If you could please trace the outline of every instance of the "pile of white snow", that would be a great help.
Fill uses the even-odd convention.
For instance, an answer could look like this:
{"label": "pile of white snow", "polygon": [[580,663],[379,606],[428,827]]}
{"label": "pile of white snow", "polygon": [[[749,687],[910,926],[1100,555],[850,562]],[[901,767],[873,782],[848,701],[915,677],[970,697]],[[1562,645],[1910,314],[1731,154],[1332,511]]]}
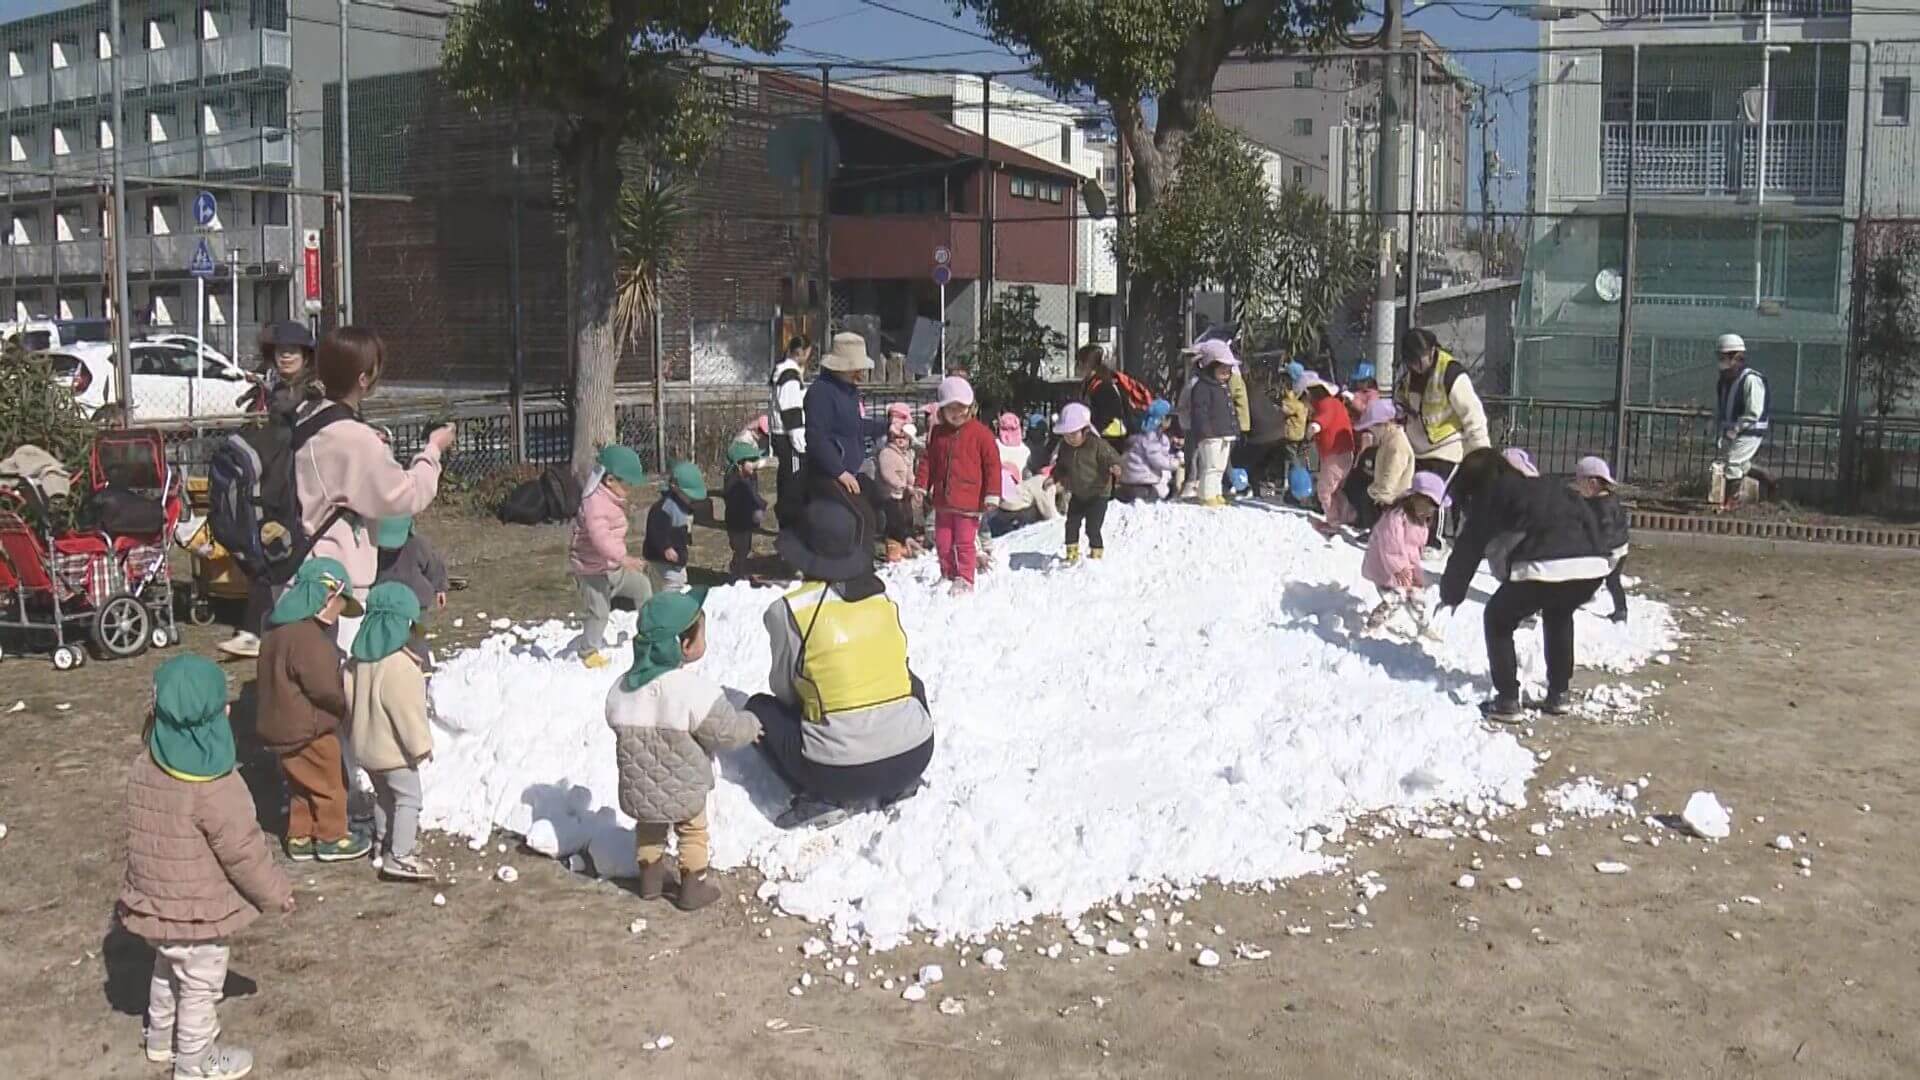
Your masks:
{"label": "pile of white snow", "polygon": [[[1116,507],[1106,525],[1107,559],[1069,569],[1056,566],[1062,525],[1047,523],[995,541],[996,565],[970,597],[951,599],[929,559],[884,573],[910,636],[912,665],[928,686],[938,743],[924,790],[889,813],[861,813],[826,831],[781,832],[772,823],[790,794],[753,749],[722,756],[711,811],[715,866],[758,868],[780,908],[886,947],[913,930],[969,936],[1046,914],[1078,912],[1124,891],[1213,880],[1242,884],[1316,872],[1336,863],[1320,846],[1357,815],[1385,811],[1404,817],[1451,805],[1521,805],[1536,761],[1509,733],[1483,724],[1476,704],[1487,693],[1480,607],[1495,583],[1481,577],[1467,606],[1437,622],[1440,640],[1390,640],[1356,636],[1375,591],[1359,578],[1360,548],[1322,540],[1299,515],[1256,505],[1214,512],[1186,506]],[[551,622],[513,628],[445,661],[433,681],[436,751],[425,771],[424,824],[475,838],[502,827],[556,858],[585,852],[603,876],[635,873],[630,823],[618,810],[613,738],[603,719],[604,698],[624,665],[593,672],[563,655],[578,627]],[[711,593],[705,675],[746,694],[765,690],[770,659],[761,617],[780,592],[734,585]],[[1626,627],[1582,613],[1578,661],[1587,667],[1629,672],[1674,642],[1666,607],[1638,599]],[[1523,676],[1537,690],[1544,671],[1537,628],[1519,640]]]}

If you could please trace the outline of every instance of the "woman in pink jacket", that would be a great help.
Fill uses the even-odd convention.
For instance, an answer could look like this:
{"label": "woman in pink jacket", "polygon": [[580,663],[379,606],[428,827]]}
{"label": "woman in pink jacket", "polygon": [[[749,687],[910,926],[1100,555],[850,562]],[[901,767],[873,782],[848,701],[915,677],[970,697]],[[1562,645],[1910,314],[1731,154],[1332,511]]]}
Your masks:
{"label": "woman in pink jacket", "polygon": [[[359,420],[359,405],[377,387],[384,365],[384,345],[376,333],[349,325],[333,332],[319,346],[316,367],[327,398],[301,406],[295,431],[294,474],[301,515],[307,535],[315,538],[308,556],[336,558],[347,570],[355,597],[363,602],[378,573],[377,525],[380,519],[420,514],[436,497],[443,457],[455,439],[452,426],[439,426],[429,433],[424,447],[405,468],[396,462],[382,434]],[[351,642],[358,620],[342,620],[341,642]]]}
{"label": "woman in pink jacket", "polygon": [[629,494],[647,481],[638,453],[622,445],[609,445],[599,452],[596,471],[589,477],[573,529],[569,554],[569,569],[579,588],[586,613],[578,654],[587,668],[598,669],[611,662],[603,650],[605,629],[615,599],[629,600],[637,611],[654,595],[646,562],[629,554],[626,544]]}

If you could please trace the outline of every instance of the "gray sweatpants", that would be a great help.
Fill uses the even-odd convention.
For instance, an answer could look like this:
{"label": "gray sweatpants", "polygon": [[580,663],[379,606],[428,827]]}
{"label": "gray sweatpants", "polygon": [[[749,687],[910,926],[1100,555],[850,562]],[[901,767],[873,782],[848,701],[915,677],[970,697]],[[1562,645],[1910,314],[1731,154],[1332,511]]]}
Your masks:
{"label": "gray sweatpants", "polygon": [[399,857],[411,857],[417,844],[418,820],[423,798],[422,782],[417,767],[369,773],[375,790],[374,812],[377,834],[385,838],[387,852]]}
{"label": "gray sweatpants", "polygon": [[646,573],[622,568],[600,575],[576,575],[575,580],[580,590],[585,614],[580,650],[583,654],[599,651],[605,644],[604,635],[614,599],[621,598],[630,600],[637,609],[653,596],[654,589]]}

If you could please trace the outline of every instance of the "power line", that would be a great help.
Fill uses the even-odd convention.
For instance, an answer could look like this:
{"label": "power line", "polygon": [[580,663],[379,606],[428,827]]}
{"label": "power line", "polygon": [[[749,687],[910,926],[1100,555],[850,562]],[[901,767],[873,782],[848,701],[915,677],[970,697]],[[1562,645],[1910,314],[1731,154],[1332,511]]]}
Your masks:
{"label": "power line", "polygon": [[[987,34],[897,7],[880,0],[860,0],[861,4],[939,28],[952,33],[956,33],[982,40],[1005,48],[1003,44]],[[1005,50],[1012,54],[1011,49]]]}

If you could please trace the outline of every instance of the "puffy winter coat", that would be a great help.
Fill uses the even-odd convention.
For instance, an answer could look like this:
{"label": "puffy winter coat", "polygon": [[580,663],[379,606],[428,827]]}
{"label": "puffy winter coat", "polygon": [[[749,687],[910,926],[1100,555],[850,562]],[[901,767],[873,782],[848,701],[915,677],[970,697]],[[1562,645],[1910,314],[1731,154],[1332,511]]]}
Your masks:
{"label": "puffy winter coat", "polygon": [[182,780],[168,774],[144,750],[131,764],[127,784],[128,832],[126,873],[116,908],[117,919],[128,932],[157,944],[194,944],[222,940],[251,924],[261,911],[280,907],[291,893],[291,884],[276,864],[261,831],[251,793],[236,770],[204,783]]}
{"label": "puffy winter coat", "polygon": [[1000,491],[1000,457],[994,436],[985,425],[976,420],[970,420],[956,428],[942,423],[935,426],[916,467],[916,486],[929,492],[935,509],[976,515],[984,512],[989,497],[998,502]]}
{"label": "puffy winter coat", "polygon": [[1284,419],[1284,441],[1295,443],[1304,441],[1307,437],[1310,411],[1306,402],[1298,393],[1288,391],[1281,395],[1280,406]]}
{"label": "puffy winter coat", "polygon": [[1372,479],[1367,490],[1368,497],[1378,505],[1384,506],[1396,502],[1411,490],[1416,464],[1411,444],[1403,428],[1397,424],[1383,424],[1372,429],[1377,447],[1373,466]]}
{"label": "puffy winter coat", "polygon": [[1422,557],[1430,532],[1429,527],[1417,523],[1398,507],[1391,507],[1383,514],[1370,533],[1361,569],[1363,578],[1385,591],[1394,589],[1421,588],[1426,585]]}
{"label": "puffy winter coat", "polygon": [[339,655],[331,630],[312,618],[269,628],[263,638],[256,666],[257,678],[256,735],[274,753],[290,753],[338,729],[348,716],[349,705]]}
{"label": "puffy winter coat", "polygon": [[1329,396],[1321,399],[1313,406],[1313,422],[1320,426],[1314,437],[1319,453],[1324,457],[1342,454],[1353,454],[1356,450],[1356,443],[1350,416],[1344,402],[1336,398]]}
{"label": "puffy winter coat", "polygon": [[859,474],[867,457],[866,442],[884,438],[890,425],[885,417],[869,418],[865,416],[859,388],[833,372],[823,372],[806,391],[804,402],[806,459],[816,474],[830,479],[845,474]]}
{"label": "puffy winter coat", "polygon": [[615,733],[620,808],[636,821],[654,823],[684,823],[703,812],[714,782],[710,754],[749,745],[760,737],[760,724],[752,714],[736,709],[718,685],[684,667],[659,676],[633,692],[616,683],[607,697],[606,718]]}
{"label": "puffy winter coat", "polygon": [[1476,568],[1498,540],[1503,546],[1509,534],[1515,542],[1506,553],[1506,580],[1554,582],[1601,579],[1609,573],[1612,564],[1594,515],[1583,499],[1558,480],[1526,477],[1510,470],[1494,475],[1460,507],[1465,518],[1441,584],[1442,604],[1455,605],[1464,600]]}
{"label": "puffy winter coat", "polygon": [[1235,409],[1228,387],[1210,378],[1201,378],[1192,385],[1188,404],[1190,423],[1186,429],[1187,437],[1194,439],[1233,438],[1239,435],[1240,429]]}
{"label": "puffy winter coat", "polygon": [[1057,449],[1052,477],[1076,499],[1108,498],[1112,495],[1114,482],[1112,468],[1120,463],[1120,456],[1105,439],[1089,437],[1077,448],[1064,442]]}
{"label": "puffy winter coat", "polygon": [[1256,446],[1269,446],[1284,441],[1286,437],[1286,419],[1279,406],[1269,394],[1261,390],[1254,390],[1249,401],[1250,427],[1247,434],[1247,443]]}
{"label": "puffy winter coat", "polygon": [[629,524],[626,500],[602,484],[582,500],[572,531],[569,552],[570,573],[587,576],[605,574],[620,569],[628,555],[626,540]]}
{"label": "puffy winter coat", "polygon": [[1229,395],[1233,405],[1239,433],[1244,434],[1251,430],[1250,397],[1247,383],[1239,370],[1235,369],[1231,374],[1228,384]]}
{"label": "puffy winter coat", "polygon": [[1157,486],[1169,480],[1176,464],[1167,435],[1158,432],[1136,434],[1129,437],[1125,454],[1122,459],[1121,483],[1136,486]]}
{"label": "puffy winter coat", "polygon": [[[314,539],[310,556],[335,558],[343,564],[353,584],[355,595],[363,599],[377,577],[378,552],[371,530],[379,519],[420,514],[435,498],[442,472],[439,450],[426,446],[405,468],[396,462],[388,445],[374,429],[356,419],[332,424],[316,432],[294,455],[295,484],[303,526]],[[311,417],[323,406],[315,402],[304,407],[301,416]],[[323,534],[320,528],[336,510],[343,512]]]}
{"label": "puffy winter coat", "polygon": [[394,581],[406,585],[419,601],[423,613],[435,611],[438,597],[449,590],[449,578],[445,562],[419,534],[413,533],[399,549],[383,549],[379,551],[376,584]]}
{"label": "puffy winter coat", "polygon": [[1608,552],[1610,560],[1616,565],[1628,552],[1630,531],[1627,513],[1615,495],[1610,492],[1584,501],[1593,513],[1600,533],[1601,540]]}
{"label": "puffy winter coat", "polygon": [[887,499],[900,499],[908,495],[914,483],[913,455],[911,451],[897,448],[890,444],[881,448],[876,455],[876,474],[880,495]]}

